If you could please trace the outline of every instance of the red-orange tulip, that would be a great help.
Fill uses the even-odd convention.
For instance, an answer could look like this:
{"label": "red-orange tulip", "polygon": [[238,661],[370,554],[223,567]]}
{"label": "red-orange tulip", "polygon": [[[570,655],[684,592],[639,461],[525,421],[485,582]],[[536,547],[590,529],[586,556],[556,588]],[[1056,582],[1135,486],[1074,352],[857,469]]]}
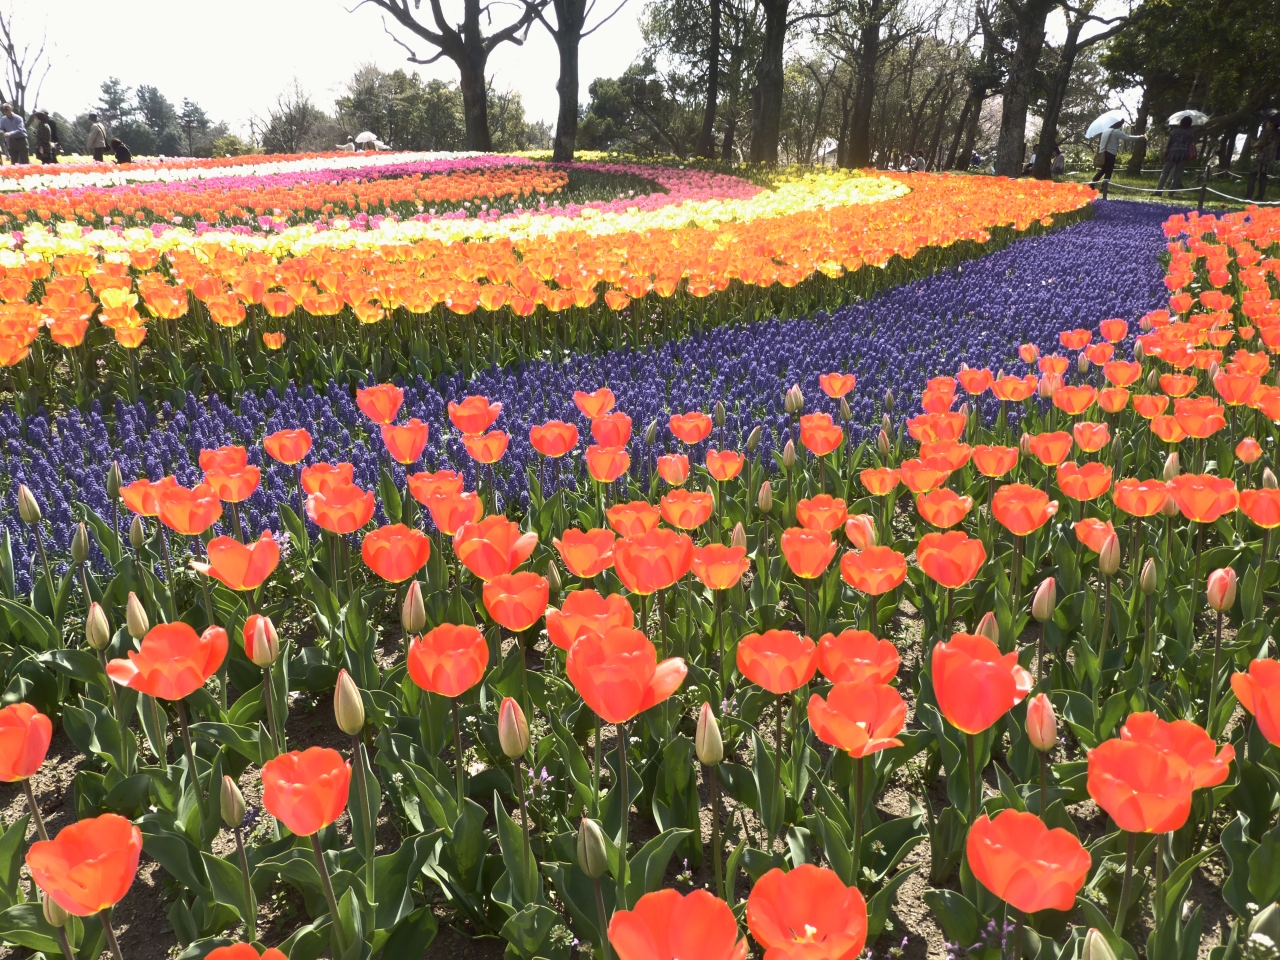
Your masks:
{"label": "red-orange tulip", "polygon": [[239,503],[248,499],[259,486],[261,473],[260,468],[248,465],[235,472],[220,472],[210,471],[205,474],[204,483],[208,485],[222,502]]}
{"label": "red-orange tulip", "polygon": [[1059,340],[1063,347],[1070,350],[1078,350],[1082,349],[1089,344],[1092,338],[1092,332],[1081,328],[1068,331],[1064,331],[1059,334]]}
{"label": "red-orange tulip", "polygon": [[428,442],[429,426],[415,418],[402,425],[385,424],[381,425],[381,435],[385,446],[392,459],[403,465],[413,464],[420,458]]}
{"label": "red-orange tulip", "polygon": [[1023,700],[1033,685],[1030,674],[1018,664],[1017,652],[1002,654],[996,645],[984,636],[956,633],[950,641],[936,644],[931,655],[932,685],[939,709],[950,724],[966,734],[982,733]]}
{"label": "red-orange tulip", "polygon": [[480,436],[496,421],[503,408],[502,403],[491,403],[486,397],[473,395],[465,398],[461,403],[448,402],[448,414],[451,422],[456,429],[465,436]]}
{"label": "red-orange tulip", "polygon": [[741,546],[726,546],[714,543],[704,547],[694,545],[691,568],[693,573],[707,588],[714,590],[725,590],[737,585],[743,575],[752,563],[746,555],[746,548]]}
{"label": "red-orange tulip", "polygon": [[536,531],[522,532],[519,525],[499,514],[460,527],[454,535],[454,551],[459,561],[481,580],[489,581],[512,572],[530,557],[539,540]]}
{"label": "red-orange tulip", "polygon": [[1029,436],[1028,445],[1030,452],[1046,466],[1055,466],[1064,461],[1070,454],[1073,443],[1073,437],[1066,432],[1059,431]]}
{"label": "red-orange tulip", "polygon": [[1063,828],[1050,829],[1034,813],[1005,809],[992,820],[985,814],[976,820],[969,832],[966,843],[967,861],[976,879],[1000,899],[1025,913],[1037,913],[1044,910],[1070,911],[1074,906],[1076,896],[1084,884],[1092,865],[1090,854],[1075,835]]}
{"label": "red-orange tulip", "polygon": [[1128,324],[1125,320],[1116,318],[1104,320],[1100,322],[1099,327],[1100,335],[1109,342],[1116,343],[1122,340],[1127,336],[1128,328]]}
{"label": "red-orange tulip", "polygon": [[289,465],[294,465],[301,461],[310,451],[312,446],[312,437],[306,429],[279,430],[263,439],[263,445],[266,452],[276,461]]}
{"label": "red-orange tulip", "polygon": [[958,495],[952,490],[945,488],[939,488],[918,496],[916,502],[918,514],[930,525],[945,529],[956,526],[966,517],[973,507],[972,497]]}
{"label": "red-orange tulip", "polygon": [[753,885],[747,904],[747,922],[752,935],[771,960],[852,960],[862,955],[868,928],[866,903],[856,886],[847,887],[833,870],[804,863],[789,872],[773,867]]}
{"label": "red-orange tulip", "polygon": [[676,489],[663,496],[660,502],[660,510],[664,520],[679,529],[690,530],[698,528],[710,518],[715,503],[710,493]]}
{"label": "red-orange tulip", "polygon": [[471,625],[441,624],[424,635],[412,640],[407,655],[407,670],[411,679],[420,689],[450,698],[456,698],[480,682],[487,669],[489,654],[488,644],[480,630]]}
{"label": "red-orange tulip", "polygon": [[1056,481],[1065,496],[1076,501],[1090,501],[1102,495],[1111,487],[1112,471],[1108,465],[1097,462],[1090,462],[1080,466],[1071,461],[1058,465],[1056,473]]}
{"label": "red-orange tulip", "polygon": [[566,673],[583,700],[604,722],[625,723],[640,713],[664,701],[678,689],[687,674],[687,667],[681,658],[670,658],[659,663],[655,646],[638,630],[614,627],[601,637],[590,631],[580,634],[570,649],[566,661]]}
{"label": "red-orange tulip", "polygon": [[1072,432],[1076,444],[1083,452],[1094,453],[1106,446],[1110,441],[1110,429],[1107,423],[1081,422],[1074,425]]}
{"label": "red-orange tulip", "polygon": [[1169,496],[1168,487],[1163,480],[1139,480],[1135,478],[1128,478],[1117,482],[1112,492],[1113,501],[1118,509],[1132,516],[1143,517],[1153,516],[1160,512]]}
{"label": "red-orange tulip", "polygon": [[430,498],[437,494],[455,494],[463,491],[464,479],[461,474],[448,470],[443,470],[436,472],[422,472],[415,474],[405,474],[410,493],[418,502],[425,506]]}
{"label": "red-orange tulip", "polygon": [[1007,402],[1020,402],[1027,399],[1035,392],[1039,382],[1035,376],[1029,374],[1023,377],[1007,376],[995,380],[992,385],[992,392],[999,400]]}
{"label": "red-orange tulip", "polygon": [[1233,480],[1207,475],[1181,474],[1168,482],[1168,489],[1183,516],[1192,521],[1203,523],[1213,523],[1220,517],[1234,511],[1238,505],[1238,494]]}
{"label": "red-orange tulip", "polygon": [[946,460],[939,458],[933,458],[926,461],[918,459],[909,459],[902,462],[899,469],[901,480],[908,489],[917,494],[928,492],[941,486],[946,483],[952,472]]}
{"label": "red-orange tulip", "polygon": [[1017,447],[1011,447],[987,445],[978,445],[973,448],[972,460],[979,473],[990,478],[1001,478],[1015,468],[1018,460],[1019,452]]}
{"label": "red-orange tulip", "polygon": [[946,441],[956,441],[962,436],[967,424],[966,415],[958,412],[940,412],[928,413],[908,420],[908,431],[913,438],[922,443]]}
{"label": "red-orange tulip", "polygon": [[1086,518],[1073,524],[1073,529],[1079,541],[1092,551],[1100,554],[1107,540],[1116,535],[1112,522],[1093,518]]}
{"label": "red-orange tulip", "polygon": [[154,483],[144,478],[136,480],[130,484],[121,486],[120,491],[121,497],[127,507],[135,514],[146,517],[155,517],[158,513],[157,495],[178,485],[175,477],[167,476]]}
{"label": "red-orange tulip", "polygon": [[1271,745],[1280,745],[1280,662],[1272,659],[1254,659],[1250,664],[1248,671],[1233,673],[1231,680],[1232,688],[1242,707],[1254,717],[1260,731]]}
{"label": "red-orange tulip", "polygon": [[26,779],[35,774],[44,762],[52,736],[52,721],[30,704],[21,702],[8,705],[0,710],[0,782],[14,782]]}
{"label": "red-orange tulip", "polygon": [[1169,396],[1177,398],[1186,396],[1195,390],[1198,384],[1198,378],[1192,375],[1166,373],[1160,376],[1159,381],[1162,391]]}
{"label": "red-orange tulip", "polygon": [[641,896],[633,910],[618,909],[613,915],[608,926],[608,938],[620,960],[746,960],[748,948],[746,939],[739,939],[737,921],[728,905],[707,890],[695,890],[684,897],[672,888]]}
{"label": "red-orange tulip", "polygon": [[878,596],[893,590],[904,581],[907,572],[905,556],[885,546],[870,546],[859,552],[849,552],[842,557],[840,567],[842,577],[851,586],[868,595]]}
{"label": "red-orange tulip", "polygon": [[621,539],[615,545],[614,552],[615,570],[626,589],[633,593],[648,595],[673,585],[689,572],[692,564],[693,544],[688,535],[661,528],[657,528],[639,537]]}
{"label": "red-orange tulip", "polygon": [[820,387],[826,395],[834,399],[840,399],[853,390],[856,385],[856,376],[852,374],[838,373],[819,374],[819,383]]}
{"label": "red-orange tulip", "polygon": [[1239,497],[1240,508],[1255,525],[1269,530],[1280,526],[1280,490],[1266,488],[1262,489],[1241,491]]}
{"label": "red-orange tulip", "polygon": [[705,440],[709,435],[713,425],[711,417],[699,411],[695,411],[683,414],[672,414],[669,419],[669,427],[673,435],[684,443],[692,445]]}
{"label": "red-orange tulip", "polygon": [[1116,414],[1123,410],[1128,404],[1130,397],[1130,392],[1126,389],[1118,387],[1109,387],[1099,391],[1098,404],[1106,413]]}
{"label": "red-orange tulip", "polygon": [[781,546],[784,557],[791,571],[797,576],[803,579],[814,579],[823,575],[837,551],[837,546],[829,533],[797,527],[785,530],[781,539]]}
{"label": "red-orange tulip", "polygon": [[1175,419],[1188,436],[1198,439],[1208,438],[1226,426],[1223,406],[1215,402],[1209,397],[1198,397],[1175,400]]}
{"label": "red-orange tulip", "polygon": [[712,449],[707,451],[705,462],[709,474],[717,481],[724,482],[734,479],[740,474],[745,464],[745,459],[743,455],[732,451],[719,451]]}
{"label": "red-orange tulip", "polygon": [[427,498],[426,505],[431,515],[433,523],[442,534],[452,537],[465,525],[479,522],[483,515],[483,504],[478,495],[473,492],[460,491],[451,493],[438,492]]}
{"label": "red-orange tulip", "polygon": [[337,820],[347,806],[351,774],[351,767],[336,750],[314,746],[302,751],[290,751],[267,761],[262,767],[263,807],[297,836],[310,836]]}
{"label": "red-orange tulip", "polygon": [[812,498],[798,500],[796,507],[797,522],[806,529],[830,533],[840,529],[844,524],[848,516],[845,502],[826,494],[820,494]]}
{"label": "red-orange tulip", "polygon": [[615,397],[611,390],[603,387],[590,394],[583,391],[575,391],[573,397],[575,404],[583,415],[592,420],[602,416],[612,410],[615,404]]}
{"label": "red-orange tulip", "polygon": [[380,424],[387,424],[393,422],[404,400],[404,391],[393,384],[382,384],[371,387],[357,389],[356,401],[359,409],[374,422]]}
{"label": "red-orange tulip", "polygon": [[591,427],[592,437],[598,445],[606,447],[624,447],[629,442],[632,431],[632,420],[627,414],[620,412],[615,412],[600,416],[592,420]]}
{"label": "red-orange tulip", "polygon": [[881,750],[903,745],[897,737],[905,725],[906,703],[895,688],[886,684],[865,680],[861,682],[837,682],[831,689],[826,700],[817,694],[812,695],[808,704],[808,715],[814,734],[819,739],[848,753],[855,759],[863,758]]}
{"label": "red-orange tulip", "polygon": [[878,639],[868,631],[849,629],[837,635],[825,634],[818,644],[818,667],[824,676],[835,683],[859,683],[865,681],[881,684],[889,683],[896,675],[900,664],[900,656],[893,643],[885,639]]}
{"label": "red-orange tulip", "polygon": [[544,424],[531,427],[529,435],[530,443],[538,453],[550,458],[558,458],[565,455],[576,447],[579,441],[579,432],[577,426],[553,419]]}
{"label": "red-orange tulip", "polygon": [[606,512],[606,517],[610,525],[620,537],[635,539],[656,528],[661,518],[660,511],[645,501],[635,501],[613,505]]}
{"label": "red-orange tulip", "polygon": [[921,443],[920,459],[926,463],[936,459],[945,462],[949,470],[953,471],[961,469],[970,461],[974,449],[966,444],[951,440],[934,441]]}
{"label": "red-orange tulip", "polygon": [[1169,405],[1169,397],[1162,395],[1152,395],[1141,394],[1133,396],[1133,405],[1136,412],[1146,419],[1151,420],[1162,415]]}
{"label": "red-orange tulip", "polygon": [[209,529],[222,515],[222,507],[218,496],[210,486],[202,484],[190,490],[175,484],[158,489],[153,485],[159,520],[177,533],[192,536],[199,536]]}
{"label": "red-orange tulip", "polygon": [[581,578],[591,578],[613,566],[613,546],[616,538],[614,532],[606,528],[595,528],[584,531],[573,528],[564,530],[560,538],[553,539],[553,544],[570,573]]}
{"label": "red-orange tulip", "polygon": [[1251,400],[1260,383],[1260,376],[1239,372],[1221,371],[1213,378],[1213,384],[1215,391],[1227,405],[1236,406],[1248,404]]}
{"label": "red-orange tulip", "polygon": [[1187,438],[1188,434],[1176,418],[1171,415],[1162,415],[1154,418],[1150,423],[1150,430],[1166,443],[1176,444]]}
{"label": "red-orange tulip", "polygon": [[590,633],[597,637],[602,637],[612,628],[634,628],[635,614],[625,597],[620,594],[611,594],[604,596],[593,590],[579,590],[567,594],[561,607],[549,609],[546,614],[547,636],[556,646],[567,651],[585,633]]}
{"label": "red-orange tulip", "polygon": [[690,467],[688,457],[683,454],[668,454],[659,457],[657,461],[657,471],[663,480],[672,486],[682,486],[688,478]]}
{"label": "red-orange tulip", "polygon": [[1263,453],[1261,445],[1252,437],[1244,437],[1237,445],[1235,449],[1235,454],[1238,459],[1245,464],[1250,465],[1260,459]]}
{"label": "red-orange tulip", "polygon": [[277,948],[269,947],[260,955],[255,947],[251,944],[242,942],[234,944],[215,948],[206,955],[205,960],[287,960],[287,956]]}
{"label": "red-orange tulip", "polygon": [[604,447],[590,444],[586,452],[586,461],[589,473],[595,482],[612,483],[628,471],[630,466],[630,454],[622,447]]}
{"label": "red-orange tulip", "polygon": [[1138,362],[1113,360],[1104,365],[1103,373],[1108,382],[1117,387],[1127,387],[1137,382],[1142,374],[1142,366]]}
{"label": "red-orange tulip", "polygon": [[1001,486],[996,492],[991,504],[992,514],[998,522],[1016,536],[1026,536],[1043,526],[1057,513],[1057,501],[1051,501],[1043,491],[1028,485],[1015,483]]}
{"label": "red-orange tulip", "polygon": [[498,462],[505,455],[510,439],[508,434],[500,430],[495,430],[478,436],[470,435],[464,435],[462,439],[468,454],[475,461],[482,464],[490,464]]}
{"label": "red-orange tulip", "polygon": [[1138,712],[1130,715],[1120,730],[1121,740],[1150,744],[1166,755],[1182,760],[1191,772],[1194,790],[1220,785],[1227,779],[1231,762],[1235,759],[1235,748],[1229,743],[1220,749],[1205,729],[1192,721],[1182,719],[1168,722],[1151,712]]}
{"label": "red-orange tulip", "polygon": [[306,504],[306,515],[318,526],[334,534],[343,535],[359,530],[371,521],[376,505],[374,494],[370,491],[366,492],[353,485],[332,487],[325,492],[315,493],[308,497]]}
{"label": "red-orange tulip", "polygon": [[1054,393],[1052,402],[1056,407],[1069,415],[1078,415],[1084,412],[1096,401],[1097,391],[1093,386],[1086,385],[1078,386],[1063,386]]}
{"label": "red-orange tulip", "polygon": [[61,830],[53,840],[33,842],[25,858],[33,880],[52,900],[73,916],[86,917],[110,908],[124,898],[136,875],[143,844],[141,830],[124,817],[111,813],[74,822]]}
{"label": "red-orange tulip", "polygon": [[382,579],[392,583],[401,583],[413,576],[426,565],[430,557],[431,547],[429,538],[420,531],[400,524],[382,526],[363,537],[361,552],[365,564]]}
{"label": "red-orange tulip", "polygon": [[546,612],[549,594],[549,584],[545,578],[533,572],[523,571],[499,576],[484,584],[482,597],[485,607],[492,619],[515,634],[531,628]]}
{"label": "red-orange tulip", "polygon": [[990,370],[986,368],[980,369],[967,369],[957,372],[957,378],[965,391],[970,395],[977,396],[991,388],[994,378]]}
{"label": "red-orange tulip", "polygon": [[971,539],[962,532],[953,530],[943,533],[929,533],[922,537],[917,548],[917,566],[928,576],[943,587],[960,588],[973,579],[987,559],[985,548],[981,540]]}
{"label": "red-orange tulip", "polygon": [[787,630],[770,630],[762,634],[751,633],[741,639],[737,647],[736,661],[738,669],[747,680],[776,695],[790,692],[808,683],[816,672],[818,653],[816,644],[809,638]]}
{"label": "red-orange tulip", "polygon": [[107,665],[106,672],[114,682],[157,698],[169,700],[180,700],[202,687],[223,663],[228,649],[228,635],[222,627],[210,626],[199,636],[187,623],[177,621],[152,627],[143,639],[138,651],[129,651],[126,659],[113,659]]}
{"label": "red-orange tulip", "polygon": [[334,465],[322,462],[302,468],[300,475],[300,482],[305,493],[309,495],[328,492],[337,487],[351,486],[354,481],[354,469],[353,464],[345,462]]}
{"label": "red-orange tulip", "polygon": [[248,464],[246,447],[237,445],[231,445],[212,449],[201,449],[198,459],[200,469],[206,473],[234,473],[243,470]]}
{"label": "red-orange tulip", "polygon": [[1120,829],[1136,833],[1167,833],[1181,828],[1189,816],[1194,785],[1191,769],[1185,762],[1148,743],[1113,739],[1104,742],[1088,754],[1087,788],[1091,797],[1115,822]]}
{"label": "red-orange tulip", "polygon": [[865,468],[859,474],[859,479],[862,484],[873,496],[884,496],[891,492],[898,484],[900,480],[900,475],[898,470],[886,467],[880,468]]}
{"label": "red-orange tulip", "polygon": [[254,590],[264,582],[277,567],[280,555],[279,547],[270,531],[264,531],[258,541],[245,545],[231,537],[221,536],[210,541],[206,548],[208,562],[190,561],[192,569],[218,580],[230,589],[238,591]]}
{"label": "red-orange tulip", "polygon": [[800,438],[802,445],[814,455],[820,457],[834,452],[842,446],[845,440],[843,431],[832,419],[830,415],[824,412],[819,412],[800,416]]}

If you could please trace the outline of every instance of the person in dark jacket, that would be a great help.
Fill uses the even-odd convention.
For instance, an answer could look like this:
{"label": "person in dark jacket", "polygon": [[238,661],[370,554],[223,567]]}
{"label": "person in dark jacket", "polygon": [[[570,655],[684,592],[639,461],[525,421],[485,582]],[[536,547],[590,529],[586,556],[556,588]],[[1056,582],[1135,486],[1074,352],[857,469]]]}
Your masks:
{"label": "person in dark jacket", "polygon": [[1192,118],[1188,115],[1181,118],[1178,125],[1171,131],[1164,152],[1165,161],[1158,182],[1155,196],[1161,196],[1167,181],[1172,191],[1182,188],[1182,175],[1191,153],[1197,135],[1192,127]]}
{"label": "person in dark jacket", "polygon": [[[1277,128],[1277,118],[1273,116],[1267,119],[1263,126],[1263,131],[1256,144],[1252,168],[1248,179],[1245,200],[1264,201],[1269,177],[1273,166],[1277,158],[1278,147],[1280,147],[1280,133]],[[1253,197],[1255,183],[1257,187],[1257,196]]]}
{"label": "person in dark jacket", "polygon": [[34,115],[36,122],[34,129],[37,160],[45,164],[56,164],[58,160],[58,153],[60,148],[56,126],[46,111],[38,110]]}
{"label": "person in dark jacket", "polygon": [[114,153],[115,160],[117,164],[127,164],[132,162],[132,154],[128,146],[119,139],[111,139],[110,146]]}

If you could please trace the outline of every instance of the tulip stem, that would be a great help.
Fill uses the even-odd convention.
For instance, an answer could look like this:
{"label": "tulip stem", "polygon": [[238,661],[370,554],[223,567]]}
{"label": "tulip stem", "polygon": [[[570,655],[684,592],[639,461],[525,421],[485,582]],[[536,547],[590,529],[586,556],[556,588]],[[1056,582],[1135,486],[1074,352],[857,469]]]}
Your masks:
{"label": "tulip stem", "polygon": [[714,599],[714,630],[719,652],[719,675],[720,685],[719,694],[722,701],[726,698],[727,684],[726,661],[724,639],[721,630],[722,608],[723,603],[722,596],[722,591],[716,589],[713,593]]}
{"label": "tulip stem", "polygon": [[616,723],[617,748],[619,764],[620,829],[618,850],[619,864],[615,910],[627,909],[627,899],[626,895],[628,866],[627,859],[627,845],[629,821],[629,795],[627,755],[627,732],[625,723]]}
{"label": "tulip stem", "polygon": [[1048,804],[1048,796],[1047,789],[1049,777],[1048,751],[1039,751],[1039,758],[1040,784],[1040,815],[1042,820],[1046,813]]}
{"label": "tulip stem", "polygon": [[970,827],[974,823],[980,808],[980,794],[976,760],[976,739],[974,734],[966,733],[969,788],[969,821]]}
{"label": "tulip stem", "polygon": [[65,960],[75,960],[75,954],[71,946],[66,929],[65,925],[58,928],[58,934],[61,952]]}
{"label": "tulip stem", "polygon": [[457,800],[458,807],[461,812],[465,795],[465,771],[463,747],[457,697],[451,699],[452,716],[455,747],[455,765]]}
{"label": "tulip stem", "polygon": [[339,956],[344,955],[346,951],[345,939],[339,915],[337,902],[329,872],[324,860],[323,854],[320,844],[318,833],[313,833],[310,837],[312,848],[322,883],[323,889],[330,913],[330,919],[333,941],[336,945],[337,949],[332,952]]}
{"label": "tulip stem", "polygon": [[598,713],[595,717],[594,743],[593,794],[593,814],[595,818],[599,819],[599,808],[601,788],[602,736],[602,723]]}
{"label": "tulip stem", "polygon": [[112,929],[111,922],[108,911],[104,909],[98,914],[104,930],[106,940],[109,948],[115,960],[124,960],[120,947]]}
{"label": "tulip stem", "polygon": [[1155,888],[1153,904],[1153,915],[1155,931],[1158,944],[1160,935],[1163,911],[1164,883],[1164,867],[1163,856],[1165,841],[1165,834],[1157,834],[1156,837],[1154,870],[1155,874]]}
{"label": "tulip stem", "polygon": [[281,753],[285,751],[285,746],[276,716],[275,706],[274,685],[270,665],[263,668],[264,679],[263,688],[270,733],[276,753]]}
{"label": "tulip stem", "polygon": [[243,839],[243,834],[241,826],[237,825],[233,830],[236,843],[243,884],[246,908],[249,912],[249,916],[245,917],[246,933],[252,934],[250,938],[253,942],[258,940],[257,911],[257,904],[251,882],[251,876]]}
{"label": "tulip stem", "polygon": [[243,529],[238,508],[238,503],[234,501],[230,503],[230,507],[236,539],[244,544],[244,538]]}
{"label": "tulip stem", "polygon": [[366,819],[366,850],[362,852],[366,869],[366,889],[367,901],[371,904],[376,904],[375,885],[375,870],[377,811],[371,807],[369,787],[366,778],[366,767],[369,766],[367,753],[360,735],[356,734],[351,736],[352,744],[352,758],[356,768],[355,772],[358,800],[361,806],[362,818]]}
{"label": "tulip stem", "polygon": [[879,638],[878,609],[878,596],[870,593],[867,597],[867,604],[869,620],[869,631],[874,638]]}
{"label": "tulip stem", "polygon": [[804,579],[805,591],[805,599],[804,620],[802,634],[806,636],[810,635],[811,607],[811,596],[812,580],[807,577]]}
{"label": "tulip stem", "polygon": [[604,960],[611,960],[611,953],[608,935],[608,924],[601,883],[599,877],[594,877],[593,882],[597,912],[597,921],[599,929],[601,949]]}
{"label": "tulip stem", "polygon": [[[524,784],[523,758],[516,758],[515,762],[517,782],[517,796],[520,812],[526,862],[532,862],[532,856],[527,806],[529,798],[526,794]],[[532,770],[529,775],[532,781]],[[532,782],[529,790],[532,791]]]}
{"label": "tulip stem", "polygon": [[206,805],[206,795],[198,776],[194,751],[183,701],[179,699],[174,701],[179,721],[190,778],[198,798],[202,812]]}
{"label": "tulip stem", "polygon": [[1013,934],[1013,941],[1011,953],[1011,960],[1021,960],[1023,943],[1023,935],[1025,919],[1025,914],[1021,911],[1015,911],[1016,915],[1015,928]]}
{"label": "tulip stem", "polygon": [[1117,935],[1123,937],[1124,924],[1132,885],[1132,879],[1136,848],[1137,835],[1133,831],[1128,833],[1125,869],[1115,922],[1113,928]]}
{"label": "tulip stem", "polygon": [[32,527],[44,570],[47,583],[48,596],[51,608],[56,607],[58,592],[56,588],[51,566],[47,554],[43,539],[40,523],[38,520]]}
{"label": "tulip stem", "polygon": [[861,876],[861,848],[864,826],[865,763],[863,757],[854,757],[853,761],[854,769],[854,833],[852,854],[853,868],[853,884],[859,887]]}
{"label": "tulip stem", "polygon": [[723,871],[722,856],[723,850],[720,835],[720,806],[717,771],[715,765],[708,765],[703,767],[710,781],[711,805],[712,856],[717,895],[718,899],[725,900],[726,895]]}
{"label": "tulip stem", "polygon": [[778,693],[776,701],[776,735],[775,794],[780,825],[780,833],[785,820],[782,813],[784,798],[782,779],[784,733],[783,719],[784,707],[783,709],[784,695]]}
{"label": "tulip stem", "polygon": [[1112,608],[1111,576],[1105,576],[1103,585],[1104,596],[1104,612],[1098,650],[1098,678],[1092,693],[1092,703],[1095,723],[1100,722],[1101,718],[1099,711],[1104,681],[1104,663],[1107,647]]}
{"label": "tulip stem", "polygon": [[[1014,630],[1017,631],[1017,618],[1021,617],[1023,611],[1021,607],[1024,540],[1023,536],[1015,536],[1011,572],[1014,602],[1012,608],[1014,619]],[[1009,639],[1012,646],[1016,646],[1017,637],[1015,636]]]}
{"label": "tulip stem", "polygon": [[1142,699],[1144,706],[1148,706],[1148,696],[1152,667],[1154,639],[1153,630],[1154,625],[1153,596],[1149,594],[1146,598],[1146,616],[1145,639],[1142,658],[1143,663],[1142,676]]}
{"label": "tulip stem", "polygon": [[159,530],[162,554],[166,572],[166,587],[169,593],[170,607],[170,620],[176,619],[176,595],[171,556],[164,527],[160,525]]}
{"label": "tulip stem", "polygon": [[22,782],[26,798],[39,836],[42,841],[48,841],[49,837],[29,778],[24,778]]}
{"label": "tulip stem", "polygon": [[1205,726],[1211,736],[1214,736],[1214,718],[1217,710],[1221,648],[1223,628],[1223,614],[1220,610],[1217,615],[1215,642],[1210,683],[1210,691],[1208,703],[1208,712]]}

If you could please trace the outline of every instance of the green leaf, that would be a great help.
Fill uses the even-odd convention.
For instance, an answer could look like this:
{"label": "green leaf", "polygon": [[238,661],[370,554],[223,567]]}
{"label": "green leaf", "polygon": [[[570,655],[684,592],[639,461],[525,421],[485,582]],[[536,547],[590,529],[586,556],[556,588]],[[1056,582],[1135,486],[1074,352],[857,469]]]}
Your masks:
{"label": "green leaf", "polygon": [[243,876],[239,867],[238,856],[232,855],[227,859],[213,856],[210,852],[202,851],[201,855],[215,900],[232,908],[244,920],[253,917],[251,905],[245,902]]}
{"label": "green leaf", "polygon": [[966,946],[976,942],[979,934],[979,917],[976,909],[966,897],[957,891],[931,888],[924,891],[923,898],[935,916],[949,941]]}
{"label": "green leaf", "polygon": [[504,865],[511,883],[511,891],[514,897],[513,906],[518,910],[528,905],[540,902],[542,898],[541,878],[537,868],[537,863],[532,851],[526,851],[523,830],[508,814],[496,790],[494,796],[494,806],[498,837]]}
{"label": "green leaf", "polygon": [[437,932],[437,923],[432,905],[428,904],[408,914],[396,923],[383,947],[381,955],[388,960],[421,957],[432,942]]}
{"label": "green leaf", "polygon": [[25,841],[26,830],[31,818],[28,812],[16,818],[0,837],[0,895],[3,899],[0,906],[7,906],[20,902],[23,898],[20,884],[26,846]]}
{"label": "green leaf", "polygon": [[630,904],[635,904],[640,896],[660,889],[667,866],[679,845],[693,832],[688,829],[674,828],[665,831],[648,841],[628,863],[628,874],[627,899]]}
{"label": "green leaf", "polygon": [[883,931],[887,921],[888,913],[902,884],[919,869],[920,864],[915,864],[900,871],[874,894],[867,903],[868,917],[868,942],[873,942]]}
{"label": "green leaf", "polygon": [[520,960],[533,960],[544,955],[543,946],[546,942],[552,929],[560,920],[559,914],[543,904],[528,904],[507,920],[499,932],[514,949]]}
{"label": "green leaf", "polygon": [[56,931],[45,921],[41,904],[35,900],[31,902],[14,904],[0,911],[0,941],[6,943],[51,955],[62,955]]}

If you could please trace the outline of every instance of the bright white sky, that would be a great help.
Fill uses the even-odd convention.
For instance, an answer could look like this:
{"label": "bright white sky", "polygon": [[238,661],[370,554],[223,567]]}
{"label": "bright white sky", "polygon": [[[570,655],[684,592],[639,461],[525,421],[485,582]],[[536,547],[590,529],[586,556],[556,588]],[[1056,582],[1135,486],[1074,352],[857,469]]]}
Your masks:
{"label": "bright white sky", "polygon": [[[264,117],[278,94],[296,79],[326,110],[359,64],[372,62],[385,69],[408,67],[403,50],[383,31],[383,13],[369,4],[349,14],[355,0],[41,0],[13,0],[17,27],[35,40],[47,29],[53,64],[39,98],[39,105],[72,117],[97,101],[100,83],[109,76],[119,76],[127,85],[154,84],[177,106],[185,96],[200,104],[210,116],[243,131],[250,116]],[[558,61],[554,44],[543,26],[535,24],[524,46],[502,45],[488,61],[496,86],[520,91],[529,117],[555,124]],[[591,79],[621,74],[642,45],[636,20],[644,0],[628,0],[627,6],[605,26],[584,41],[581,53],[581,100],[586,102]],[[418,69],[423,76],[457,81],[456,70],[449,60]],[[595,17],[609,13],[618,1],[598,0]],[[435,50],[421,43],[414,50],[423,59]],[[443,0],[446,12],[462,8],[458,0]],[[499,5],[497,13],[513,10]]]}

